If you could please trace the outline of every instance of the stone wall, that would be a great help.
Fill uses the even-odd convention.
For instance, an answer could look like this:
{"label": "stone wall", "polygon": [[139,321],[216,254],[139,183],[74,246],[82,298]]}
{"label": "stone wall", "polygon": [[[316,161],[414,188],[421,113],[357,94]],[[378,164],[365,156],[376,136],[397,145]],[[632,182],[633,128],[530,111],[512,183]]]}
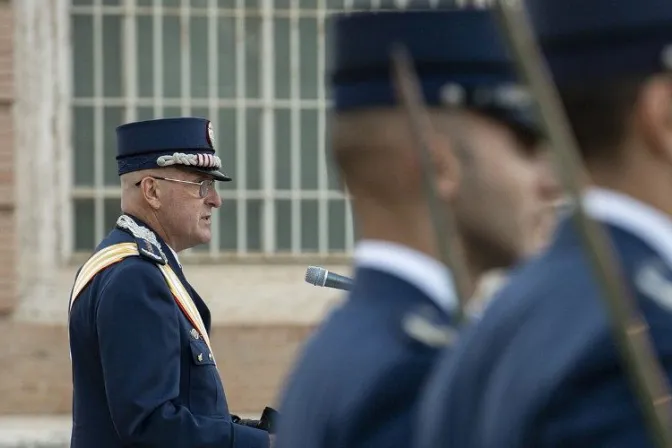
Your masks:
{"label": "stone wall", "polygon": [[14,33],[12,4],[8,1],[0,1],[0,315],[6,315],[12,311],[17,302],[17,235],[15,197],[15,139],[13,110],[14,102]]}

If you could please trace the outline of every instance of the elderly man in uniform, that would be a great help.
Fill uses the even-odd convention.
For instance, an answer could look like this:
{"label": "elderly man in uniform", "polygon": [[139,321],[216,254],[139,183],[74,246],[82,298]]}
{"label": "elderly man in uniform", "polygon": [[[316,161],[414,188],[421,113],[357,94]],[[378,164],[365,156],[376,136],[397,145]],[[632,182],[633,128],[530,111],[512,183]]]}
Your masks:
{"label": "elderly man in uniform", "polygon": [[[547,251],[520,269],[453,353],[446,353],[430,383],[418,422],[423,426],[419,447],[499,448],[536,447],[654,447],[646,431],[643,417],[615,343],[599,287],[578,233],[569,218],[562,221]],[[530,17],[567,112],[592,182],[583,199],[588,214],[603,224],[622,266],[622,279],[648,323],[648,329],[668,378],[672,377],[672,312],[669,293],[672,282],[672,5],[669,0],[528,0]]]}
{"label": "elderly man in uniform", "polygon": [[529,251],[530,236],[545,205],[558,191],[537,151],[537,133],[526,104],[512,86],[515,82],[512,66],[499,40],[495,24],[486,12],[477,10],[373,12],[337,16],[333,24],[334,52],[331,75],[335,104],[331,146],[342,177],[351,195],[360,239],[355,250],[355,282],[348,301],[328,318],[306,346],[282,396],[277,446],[287,448],[368,447],[408,447],[412,440],[414,399],[440,348],[450,343],[457,299],[449,270],[438,260],[436,238],[423,188],[419,157],[403,110],[397,104],[390,74],[390,50],[395,42],[404,42],[414,58],[435,131],[430,137],[439,195],[445,207],[454,207],[459,229],[454,243],[465,254],[472,283],[487,269],[512,265]]}
{"label": "elderly man in uniform", "polygon": [[177,257],[178,252],[211,240],[211,213],[222,203],[213,183],[232,180],[220,171],[220,158],[215,155],[213,131],[210,121],[200,118],[173,118],[124,124],[118,128],[118,170],[122,184],[121,212],[115,228],[98,246],[92,256],[78,272],[71,295],[69,330],[74,382],[72,448],[155,447],[263,448],[270,445],[269,434],[250,421],[235,423],[230,413],[209,337],[210,313],[204,301],[187,281]]}

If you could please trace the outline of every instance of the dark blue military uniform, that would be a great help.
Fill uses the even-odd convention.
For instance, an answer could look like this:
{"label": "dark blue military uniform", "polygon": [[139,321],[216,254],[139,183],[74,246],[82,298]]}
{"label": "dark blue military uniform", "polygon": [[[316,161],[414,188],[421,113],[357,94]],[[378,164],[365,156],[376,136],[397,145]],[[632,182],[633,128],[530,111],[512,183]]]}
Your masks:
{"label": "dark blue military uniform", "polygon": [[451,319],[448,309],[442,307],[417,284],[383,269],[374,267],[359,267],[356,272],[354,286],[346,304],[330,316],[308,343],[285,391],[280,410],[282,414],[276,441],[278,447],[385,447],[402,446],[409,442],[413,421],[413,400],[440,347],[451,342],[449,338]]}
{"label": "dark blue military uniform", "polygon": [[[651,447],[642,415],[616,349],[605,308],[584,247],[571,220],[563,219],[549,250],[516,271],[479,322],[465,333],[455,350],[443,356],[429,382],[421,407],[417,448],[450,447],[468,448],[513,447]],[[666,0],[639,2],[628,0],[530,0],[530,16],[546,54],[554,78],[561,86],[589,79],[595,81],[659,73],[672,69],[672,3]],[[669,292],[672,285],[672,221],[670,217],[626,195],[609,190],[590,189],[585,198],[587,212],[605,224],[623,268],[623,276],[647,322],[664,369],[672,376],[672,305]]]}
{"label": "dark blue military uniform", "polygon": [[[344,305],[329,316],[309,341],[287,383],[281,402],[281,417],[276,443],[279,448],[373,447],[409,447],[414,429],[415,399],[440,349],[452,343],[455,298],[446,268],[435,260],[424,259],[409,249],[385,243],[365,240],[359,242],[355,255],[356,270],[353,289]],[[509,59],[498,40],[496,26],[485,11],[446,10],[364,13],[337,16],[331,25],[334,45],[330,71],[336,113],[381,107],[395,107],[396,101],[390,77],[390,51],[395,42],[404,43],[413,56],[426,102],[433,107],[468,107],[529,132],[534,130],[534,120],[529,114],[528,103],[509,93],[515,89],[515,79]]]}
{"label": "dark blue military uniform", "polygon": [[[91,258],[80,270],[73,289],[69,330],[74,382],[72,448],[100,448],[130,446],[157,447],[207,447],[260,448],[269,446],[269,434],[259,429],[233,423],[214,356],[209,343],[210,313],[205,303],[188,282],[172,250],[144,223],[129,215],[121,215],[115,228],[100,244]],[[224,181],[229,178],[218,171],[219,163],[212,148],[213,137],[208,120],[186,118],[129,124],[118,128],[120,174],[154,166],[189,166]]]}

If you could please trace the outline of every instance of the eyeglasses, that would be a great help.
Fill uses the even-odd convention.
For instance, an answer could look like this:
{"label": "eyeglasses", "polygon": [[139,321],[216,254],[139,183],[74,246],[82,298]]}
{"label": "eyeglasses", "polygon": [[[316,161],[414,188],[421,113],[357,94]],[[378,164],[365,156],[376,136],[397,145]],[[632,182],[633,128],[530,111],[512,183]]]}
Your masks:
{"label": "eyeglasses", "polygon": [[[214,187],[215,180],[211,179],[204,180],[200,182],[196,182],[177,179],[172,178],[168,178],[156,176],[147,176],[155,179],[193,185],[199,185],[199,198],[206,198],[208,194]],[[139,186],[142,181],[138,181],[134,186]]]}

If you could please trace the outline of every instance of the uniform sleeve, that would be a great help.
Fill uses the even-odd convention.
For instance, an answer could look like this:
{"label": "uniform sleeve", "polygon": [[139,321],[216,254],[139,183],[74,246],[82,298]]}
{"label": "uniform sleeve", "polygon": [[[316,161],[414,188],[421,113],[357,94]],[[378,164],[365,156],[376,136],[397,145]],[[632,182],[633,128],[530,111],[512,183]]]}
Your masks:
{"label": "uniform sleeve", "polygon": [[432,448],[438,446],[475,446],[474,437],[478,437],[480,429],[480,409],[482,390],[488,386],[488,375],[490,364],[494,356],[484,356],[483,347],[496,347],[494,342],[484,345],[469,344],[469,340],[476,332],[475,325],[464,329],[456,346],[442,350],[437,356],[436,360],[419,393],[415,440],[414,446],[418,448]]}
{"label": "uniform sleeve", "polygon": [[104,375],[105,390],[114,426],[124,445],[148,447],[178,446],[182,447],[265,448],[270,444],[266,431],[235,425],[230,418],[194,415],[177,401],[179,394],[181,361],[179,311],[165,281],[157,267],[143,260],[127,260],[116,268],[102,286],[96,316],[101,362]]}
{"label": "uniform sleeve", "polygon": [[416,426],[417,401],[420,389],[431,366],[432,359],[429,351],[422,354],[404,353],[401,357],[391,361],[373,380],[346,414],[340,416],[341,421],[337,428],[339,434],[333,434],[331,438],[338,438],[339,442],[336,446],[345,446],[353,448],[385,448],[393,446],[413,447],[413,436]]}

